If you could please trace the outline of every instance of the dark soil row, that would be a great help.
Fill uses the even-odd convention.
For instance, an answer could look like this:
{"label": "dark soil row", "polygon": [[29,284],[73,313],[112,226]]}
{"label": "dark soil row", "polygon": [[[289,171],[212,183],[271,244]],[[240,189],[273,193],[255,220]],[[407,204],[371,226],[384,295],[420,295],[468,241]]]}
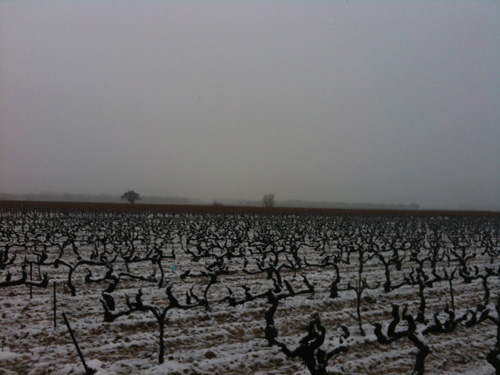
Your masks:
{"label": "dark soil row", "polygon": [[299,208],[275,207],[271,208],[244,206],[223,206],[201,205],[172,205],[109,203],[75,202],[26,201],[14,201],[0,200],[0,210],[24,212],[32,211],[83,212],[137,212],[191,213],[195,214],[204,213],[231,214],[306,215],[313,215],[336,216],[342,215],[363,216],[442,216],[459,217],[463,216],[488,217],[495,217],[500,218],[500,212],[484,211],[450,211],[428,210],[387,210],[365,209]]}

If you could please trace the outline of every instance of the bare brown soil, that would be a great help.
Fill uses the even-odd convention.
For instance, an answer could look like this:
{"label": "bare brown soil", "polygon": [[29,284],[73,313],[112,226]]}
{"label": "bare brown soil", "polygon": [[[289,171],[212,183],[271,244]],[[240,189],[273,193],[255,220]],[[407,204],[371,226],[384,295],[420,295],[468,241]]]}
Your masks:
{"label": "bare brown soil", "polygon": [[459,217],[463,216],[472,217],[500,217],[500,212],[488,211],[455,211],[433,210],[385,210],[363,209],[298,208],[276,207],[270,208],[246,206],[223,206],[201,205],[169,205],[113,203],[69,202],[29,201],[12,201],[0,200],[0,209],[20,211],[22,212],[31,211],[86,212],[133,212],[142,213],[146,212],[187,213],[247,214],[293,215],[313,215],[336,216],[341,215],[364,216],[442,216]]}

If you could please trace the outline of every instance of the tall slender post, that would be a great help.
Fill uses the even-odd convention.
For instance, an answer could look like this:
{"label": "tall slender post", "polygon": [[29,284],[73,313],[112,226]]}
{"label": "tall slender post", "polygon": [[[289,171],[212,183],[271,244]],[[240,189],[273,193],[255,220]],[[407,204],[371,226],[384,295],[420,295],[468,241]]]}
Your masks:
{"label": "tall slender post", "polygon": [[54,327],[54,331],[57,327],[57,309],[56,290],[56,283],[54,280],[53,287],[53,315]]}
{"label": "tall slender post", "polygon": [[85,369],[86,373],[86,375],[92,375],[96,373],[96,370],[88,367],[85,361],[82,353],[79,347],[68,320],[65,313],[62,313],[62,315],[71,337],[79,356],[82,363]]}
{"label": "tall slender post", "polygon": [[455,307],[454,294],[452,282],[452,277],[450,277],[449,281],[449,285],[451,300],[451,306],[453,311],[455,311]]}
{"label": "tall slender post", "polygon": [[[34,263],[30,262],[30,281],[34,280],[33,279],[33,264]],[[32,290],[32,285],[31,283],[29,287],[30,289],[30,300],[31,300],[33,295]]]}

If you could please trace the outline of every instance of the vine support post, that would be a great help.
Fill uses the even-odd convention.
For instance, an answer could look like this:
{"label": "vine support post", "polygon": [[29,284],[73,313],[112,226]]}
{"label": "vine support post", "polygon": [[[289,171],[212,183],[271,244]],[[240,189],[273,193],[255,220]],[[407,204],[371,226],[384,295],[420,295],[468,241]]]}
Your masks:
{"label": "vine support post", "polygon": [[62,313],[63,318],[67,327],[78,354],[83,365],[86,373],[86,375],[92,375],[96,373],[96,370],[89,367],[87,365],[85,361],[82,353],[77,342],[75,337],[68,320],[65,313]]}
{"label": "vine support post", "polygon": [[56,283],[54,280],[53,287],[53,313],[54,331],[57,327],[57,306],[56,287]]}
{"label": "vine support post", "polygon": [[449,281],[450,296],[451,302],[451,306],[453,311],[455,311],[455,310],[454,291],[453,290],[452,278],[450,278]]}
{"label": "vine support post", "polygon": [[[30,263],[30,281],[34,280],[33,279],[33,265],[31,261]],[[32,289],[33,287],[31,283],[29,287],[30,289],[30,300],[32,299],[33,295]]]}

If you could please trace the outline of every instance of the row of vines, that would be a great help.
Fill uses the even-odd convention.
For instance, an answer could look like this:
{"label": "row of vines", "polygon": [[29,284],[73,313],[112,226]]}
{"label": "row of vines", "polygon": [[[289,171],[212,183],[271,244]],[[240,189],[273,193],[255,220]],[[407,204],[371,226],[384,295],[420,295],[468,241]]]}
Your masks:
{"label": "row of vines", "polygon": [[[153,351],[155,358],[146,360],[150,366],[187,361],[183,351],[202,345],[203,330],[211,330],[213,338],[205,340],[205,362],[221,358],[211,348],[229,340],[227,335],[218,335],[215,327],[231,320],[238,321],[241,332],[232,334],[231,343],[255,349],[254,359],[245,356],[245,364],[233,359],[232,373],[253,373],[257,370],[273,373],[299,371],[316,375],[331,373],[373,373],[402,372],[422,374],[441,368],[460,373],[446,358],[453,342],[461,339],[472,357],[465,361],[487,364],[492,374],[500,374],[500,222],[499,218],[420,216],[342,216],[156,213],[53,212],[4,210],[0,212],[0,294],[2,298],[3,322],[12,320],[10,325],[2,324],[2,347],[16,347],[15,327],[22,321],[25,325],[36,324],[28,301],[32,299],[43,305],[48,318],[53,313],[55,327],[61,310],[77,321],[77,334],[86,336],[95,350],[105,352],[110,340],[101,339],[112,332],[116,359],[124,360],[133,353],[126,344],[132,332],[118,333],[137,322],[134,330],[149,334],[149,344],[136,352]],[[184,373],[202,373],[203,365],[183,366]],[[35,356],[26,356],[24,366],[34,369]],[[51,335],[46,345],[56,345],[61,336]],[[9,300],[26,301],[22,312]],[[99,332],[92,332],[92,323],[99,319]],[[100,355],[84,348],[83,355]],[[43,357],[44,352],[36,352],[36,361]],[[285,370],[287,363],[297,366]],[[94,370],[85,366],[87,374]]]}

